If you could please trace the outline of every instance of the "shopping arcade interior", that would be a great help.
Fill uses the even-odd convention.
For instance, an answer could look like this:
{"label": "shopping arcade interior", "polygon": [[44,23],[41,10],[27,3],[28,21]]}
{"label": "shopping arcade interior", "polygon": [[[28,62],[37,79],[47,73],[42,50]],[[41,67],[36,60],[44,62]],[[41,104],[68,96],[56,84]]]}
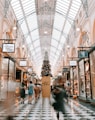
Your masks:
{"label": "shopping arcade interior", "polygon": [[[0,35],[1,41],[1,46],[3,42],[4,43],[8,43],[3,39],[12,39],[13,44],[15,37],[17,42],[15,43],[16,49],[15,54],[11,53],[3,53],[3,57],[1,51],[1,58],[2,62],[0,63],[2,67],[0,69],[5,76],[2,76],[0,79],[7,80],[15,79],[14,72],[13,73],[15,67],[14,60],[16,60],[18,64],[20,58],[25,58],[27,57],[29,62],[28,65],[31,69],[31,65],[34,72],[40,76],[41,72],[41,69],[43,62],[45,54],[45,51],[48,51],[48,54],[51,67],[52,74],[56,77],[62,70],[63,68],[67,68],[66,74],[64,71],[64,79],[66,80],[70,78],[71,79],[72,89],[72,93],[76,94],[80,95],[81,98],[87,100],[94,101],[95,95],[94,88],[95,90],[94,82],[95,84],[94,76],[95,68],[93,67],[94,65],[94,59],[95,55],[94,50],[94,40],[95,26],[94,17],[94,13],[90,14],[94,9],[94,1],[91,2],[90,0],[86,2],[80,1],[79,0],[65,1],[59,0],[55,1],[43,0],[39,2],[39,1],[32,1],[27,0],[27,2],[24,0],[14,0],[8,1],[6,0],[1,2],[1,16],[5,16],[0,18],[1,22],[1,31]],[[88,50],[89,54],[89,59],[80,59],[78,63],[80,67],[70,67],[70,72],[68,73],[69,60],[74,59],[73,63],[77,59],[78,55],[78,51],[77,51],[79,46],[84,48],[82,49],[87,50]],[[16,65],[16,71],[21,71],[17,73],[22,75],[21,79],[26,77],[26,76],[30,78],[30,74],[29,74],[25,71],[27,71],[26,67],[24,68],[23,68],[18,65]],[[79,69],[80,69],[79,78],[76,71],[78,71],[79,73]],[[6,90],[4,86],[1,90],[2,91]],[[11,7],[12,6],[13,6],[14,12],[12,12]],[[77,91],[79,89],[77,85],[79,85],[81,91]],[[30,8],[25,6],[26,4],[31,6],[30,7]],[[15,31],[11,28],[16,27],[16,31]],[[80,79],[80,83],[76,83],[78,82],[78,78]],[[5,80],[4,82],[3,80],[1,84],[5,84]],[[74,93],[73,88],[77,89]],[[10,87],[10,82],[8,87],[9,89]],[[77,12],[79,12],[78,16]],[[91,24],[90,28],[89,24]],[[6,72],[6,76],[4,73]],[[16,13],[16,15],[13,14]],[[11,43],[10,40],[9,43]],[[23,35],[24,32],[24,37]],[[24,75],[22,74],[25,73]],[[7,82],[6,85],[7,87]]]}

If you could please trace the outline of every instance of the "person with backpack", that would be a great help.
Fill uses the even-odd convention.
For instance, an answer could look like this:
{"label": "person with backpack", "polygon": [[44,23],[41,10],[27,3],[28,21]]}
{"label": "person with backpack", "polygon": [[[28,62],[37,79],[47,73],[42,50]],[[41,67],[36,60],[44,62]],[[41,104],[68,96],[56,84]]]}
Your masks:
{"label": "person with backpack", "polygon": [[34,84],[33,86],[32,81],[30,81],[28,88],[28,104],[31,104],[34,92]]}

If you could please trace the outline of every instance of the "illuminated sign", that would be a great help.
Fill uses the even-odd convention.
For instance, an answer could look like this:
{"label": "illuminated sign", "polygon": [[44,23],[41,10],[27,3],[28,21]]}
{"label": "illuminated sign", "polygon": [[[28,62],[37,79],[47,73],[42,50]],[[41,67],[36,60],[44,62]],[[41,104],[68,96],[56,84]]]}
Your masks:
{"label": "illuminated sign", "polygon": [[78,51],[78,58],[88,58],[88,51],[86,50],[82,50]]}
{"label": "illuminated sign", "polygon": [[2,46],[2,52],[14,53],[15,51],[15,44],[13,43],[3,43]]}
{"label": "illuminated sign", "polygon": [[62,72],[68,72],[69,70],[69,68],[63,68]]}
{"label": "illuminated sign", "polygon": [[76,66],[77,64],[77,62],[73,60],[70,61],[70,66]]}
{"label": "illuminated sign", "polygon": [[19,66],[26,67],[27,65],[27,61],[25,60],[20,60],[19,65]]}

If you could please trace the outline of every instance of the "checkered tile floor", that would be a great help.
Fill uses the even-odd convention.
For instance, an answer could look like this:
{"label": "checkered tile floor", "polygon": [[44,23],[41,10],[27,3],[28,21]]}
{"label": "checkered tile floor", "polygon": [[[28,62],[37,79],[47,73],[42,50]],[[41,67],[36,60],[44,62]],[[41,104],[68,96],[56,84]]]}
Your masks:
{"label": "checkered tile floor", "polygon": [[[37,103],[33,104],[28,104],[27,100],[26,99],[25,104],[19,104],[18,106],[14,105],[12,106],[13,112],[14,120],[57,120],[56,115],[56,113],[52,107],[49,103],[49,99],[47,98],[42,99],[40,98]],[[65,105],[66,110],[66,114],[64,116],[61,112],[60,115],[60,120],[95,120],[95,112],[79,103],[76,101],[70,99],[67,105],[67,102]],[[5,120],[5,119],[7,115],[6,112],[7,114],[8,109],[6,110],[0,111],[0,120]]]}

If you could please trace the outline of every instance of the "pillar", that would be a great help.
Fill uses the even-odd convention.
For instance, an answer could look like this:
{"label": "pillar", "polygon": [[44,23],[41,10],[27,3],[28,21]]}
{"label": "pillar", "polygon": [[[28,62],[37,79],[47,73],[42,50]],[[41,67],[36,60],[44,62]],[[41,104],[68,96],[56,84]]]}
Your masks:
{"label": "pillar", "polygon": [[43,77],[42,78],[42,96],[43,98],[48,97],[49,99],[51,90],[50,81],[50,76],[45,76]]}

